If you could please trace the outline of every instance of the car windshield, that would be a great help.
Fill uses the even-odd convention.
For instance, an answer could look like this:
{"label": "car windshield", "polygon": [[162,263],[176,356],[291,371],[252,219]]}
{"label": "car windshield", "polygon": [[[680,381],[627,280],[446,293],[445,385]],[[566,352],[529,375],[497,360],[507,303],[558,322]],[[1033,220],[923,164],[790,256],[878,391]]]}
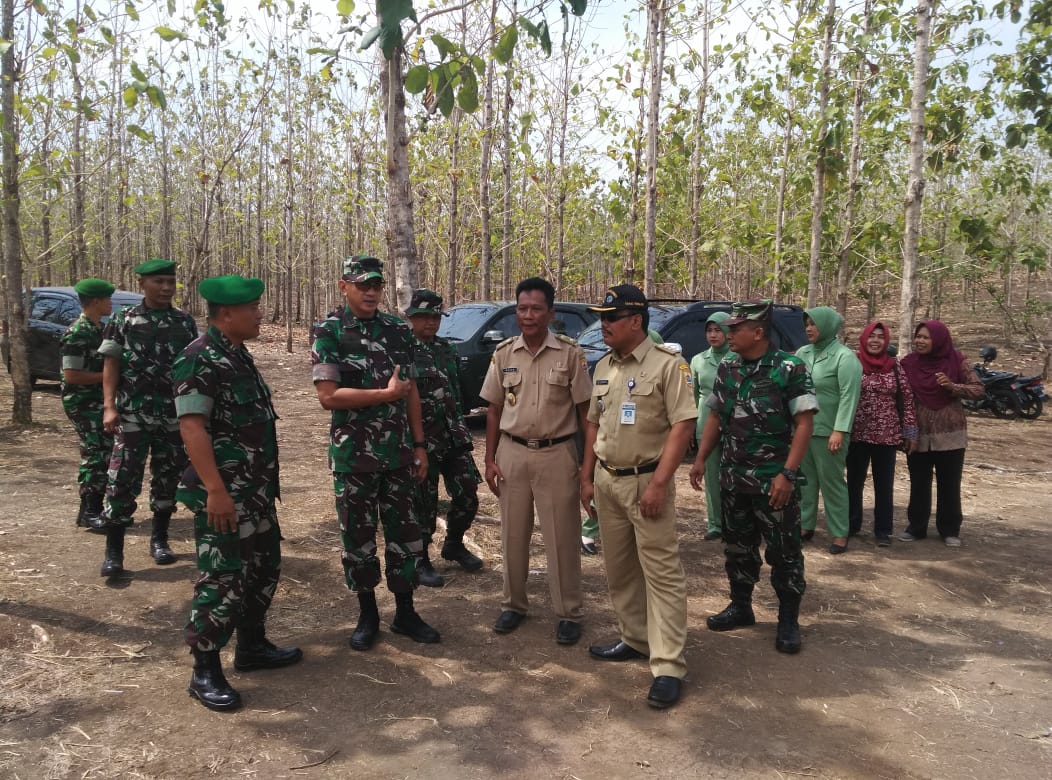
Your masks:
{"label": "car windshield", "polygon": [[493,308],[485,306],[461,305],[448,309],[442,319],[437,335],[455,341],[463,341],[472,337],[485,322],[492,313]]}

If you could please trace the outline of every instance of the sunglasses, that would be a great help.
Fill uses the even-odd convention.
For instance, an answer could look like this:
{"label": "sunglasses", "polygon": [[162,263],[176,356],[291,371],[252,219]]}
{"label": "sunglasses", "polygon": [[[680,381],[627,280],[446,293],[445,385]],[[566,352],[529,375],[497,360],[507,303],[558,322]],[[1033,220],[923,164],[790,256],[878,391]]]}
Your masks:
{"label": "sunglasses", "polygon": [[610,323],[641,314],[638,312],[620,312],[616,313],[612,312],[610,313],[601,313],[600,318],[602,322]]}
{"label": "sunglasses", "polygon": [[353,282],[356,288],[363,291],[368,290],[379,290],[383,288],[384,284],[384,280],[373,279],[362,282]]}

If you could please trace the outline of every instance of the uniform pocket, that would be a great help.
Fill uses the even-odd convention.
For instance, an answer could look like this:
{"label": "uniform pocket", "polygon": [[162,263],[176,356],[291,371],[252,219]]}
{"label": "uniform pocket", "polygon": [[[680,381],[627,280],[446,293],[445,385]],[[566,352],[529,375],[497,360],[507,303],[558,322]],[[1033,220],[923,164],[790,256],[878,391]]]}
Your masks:
{"label": "uniform pocket", "polygon": [[554,367],[550,369],[546,379],[547,384],[563,387],[569,386],[570,373],[568,369],[560,367]]}

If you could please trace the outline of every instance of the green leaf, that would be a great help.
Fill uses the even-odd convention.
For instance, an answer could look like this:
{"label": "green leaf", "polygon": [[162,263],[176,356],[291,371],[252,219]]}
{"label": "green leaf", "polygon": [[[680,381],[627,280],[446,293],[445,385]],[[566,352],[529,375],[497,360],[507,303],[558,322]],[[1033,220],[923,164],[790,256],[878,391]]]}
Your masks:
{"label": "green leaf", "polygon": [[131,21],[139,21],[139,14],[137,9],[135,3],[131,2],[126,2],[124,6],[125,11]]}
{"label": "green leaf", "polygon": [[309,55],[322,55],[330,57],[334,57],[338,55],[338,50],[324,47],[313,47],[307,49],[306,53]]}
{"label": "green leaf", "polygon": [[412,0],[377,0],[376,9],[378,16],[382,17],[384,26],[400,25],[402,21],[408,18],[414,21],[418,21],[413,7]]}
{"label": "green leaf", "polygon": [[454,107],[454,94],[448,77],[444,69],[438,69],[438,86],[436,90],[436,98],[438,107],[442,114],[448,118],[451,114]]}
{"label": "green leaf", "polygon": [[175,40],[188,40],[188,36],[184,33],[165,26],[159,26],[154,30],[164,41],[169,42]]}
{"label": "green leaf", "polygon": [[493,50],[494,58],[501,64],[507,64],[512,58],[514,49],[518,39],[518,29],[515,25],[511,25],[504,30],[497,44]]}
{"label": "green leaf", "polygon": [[145,141],[150,142],[154,140],[154,135],[138,125],[134,124],[129,124],[127,127],[128,132],[137,137]]}
{"label": "green leaf", "polygon": [[130,63],[130,71],[133,78],[139,81],[147,81],[147,77],[145,75],[138,65],[134,61]]}
{"label": "green leaf", "polygon": [[466,113],[472,113],[477,110],[479,105],[478,86],[478,81],[473,71],[466,69],[461,73],[462,85],[457,95],[457,103]]}
{"label": "green leaf", "polygon": [[587,6],[587,0],[570,0],[570,7],[573,15],[580,17],[585,13]]}
{"label": "green leaf", "polygon": [[486,65],[484,60],[480,57],[476,55],[470,55],[469,59],[472,66],[478,75],[484,75],[486,70]]}
{"label": "green leaf", "polygon": [[353,13],[355,6],[354,0],[337,0],[337,13],[341,16],[346,17]]}
{"label": "green leaf", "polygon": [[430,71],[428,65],[417,65],[409,70],[405,76],[404,85],[406,92],[413,94],[417,94],[424,90],[427,84]]}
{"label": "green leaf", "polygon": [[394,27],[387,27],[385,24],[381,32],[380,45],[386,59],[390,60],[393,56],[395,49],[401,47],[404,41],[403,35],[400,26]]}
{"label": "green leaf", "polygon": [[539,36],[539,42],[546,56],[550,56],[552,52],[552,43],[547,22],[543,20],[538,24]]}
{"label": "green leaf", "polygon": [[115,44],[115,37],[111,29],[105,25],[100,28],[100,33],[107,44],[111,45],[111,46]]}
{"label": "green leaf", "polygon": [[131,108],[137,104],[139,93],[134,87],[130,86],[123,90],[123,100],[126,107]]}
{"label": "green leaf", "polygon": [[431,40],[439,50],[440,59],[446,59],[450,53],[455,53],[457,49],[456,45],[441,35],[436,33],[431,36]]}
{"label": "green leaf", "polygon": [[4,40],[0,42],[0,56],[7,53],[7,52],[11,47],[13,42],[10,41]]}

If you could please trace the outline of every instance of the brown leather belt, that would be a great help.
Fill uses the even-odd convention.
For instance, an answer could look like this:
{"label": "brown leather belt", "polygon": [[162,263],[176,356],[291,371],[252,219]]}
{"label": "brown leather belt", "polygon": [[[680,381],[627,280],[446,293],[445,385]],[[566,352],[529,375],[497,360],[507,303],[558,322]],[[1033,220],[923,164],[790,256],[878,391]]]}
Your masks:
{"label": "brown leather belt", "polygon": [[505,433],[503,434],[514,441],[531,449],[540,449],[549,447],[569,440],[573,438],[575,434],[571,434],[556,438],[542,439],[528,439]]}
{"label": "brown leather belt", "polygon": [[655,461],[635,467],[615,468],[611,466],[599,459],[599,463],[602,468],[614,477],[621,477],[635,475],[640,475],[655,472],[659,464],[659,461]]}

